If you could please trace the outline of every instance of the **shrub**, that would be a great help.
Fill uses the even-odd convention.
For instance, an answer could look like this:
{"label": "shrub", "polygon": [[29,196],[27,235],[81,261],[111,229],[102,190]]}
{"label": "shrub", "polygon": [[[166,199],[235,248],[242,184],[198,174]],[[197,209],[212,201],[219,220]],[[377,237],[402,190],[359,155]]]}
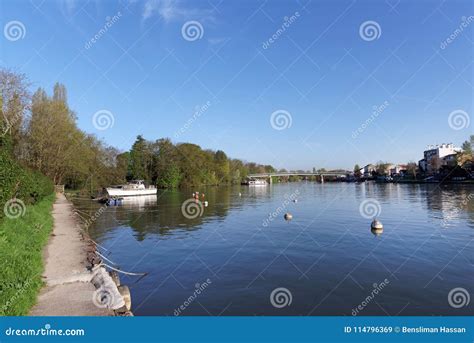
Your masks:
{"label": "shrub", "polygon": [[32,171],[20,165],[12,158],[7,150],[0,147],[0,218],[4,217],[4,206],[6,202],[15,197],[21,200],[26,204],[34,204],[36,203],[46,196],[52,193],[54,188],[52,182],[46,177],[40,173]]}

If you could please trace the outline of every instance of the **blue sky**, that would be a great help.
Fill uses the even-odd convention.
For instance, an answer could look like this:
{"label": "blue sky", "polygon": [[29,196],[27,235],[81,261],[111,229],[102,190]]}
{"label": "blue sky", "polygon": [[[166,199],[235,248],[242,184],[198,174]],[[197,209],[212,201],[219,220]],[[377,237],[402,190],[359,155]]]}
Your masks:
{"label": "blue sky", "polygon": [[[355,163],[364,164],[378,161],[405,162],[422,158],[422,152],[426,145],[452,142],[459,145],[472,133],[473,94],[474,10],[472,1],[252,1],[172,1],[158,0],[136,1],[51,1],[1,0],[0,21],[4,30],[1,40],[1,65],[27,74],[33,84],[32,89],[41,86],[50,91],[56,80],[67,85],[70,105],[77,114],[79,127],[124,150],[129,149],[138,133],[149,139],[169,137],[176,142],[192,142],[207,148],[224,150],[229,156],[291,169],[330,168],[351,168]],[[113,118],[113,126],[100,131],[94,123],[94,114],[104,110]],[[15,22],[21,22],[19,38],[7,29]],[[449,116],[453,111],[460,116],[461,124],[450,125]],[[292,121],[271,122],[272,114]],[[191,25],[191,31],[183,33],[185,24]],[[193,25],[199,35],[192,36]],[[374,106],[380,108],[374,116]]]}

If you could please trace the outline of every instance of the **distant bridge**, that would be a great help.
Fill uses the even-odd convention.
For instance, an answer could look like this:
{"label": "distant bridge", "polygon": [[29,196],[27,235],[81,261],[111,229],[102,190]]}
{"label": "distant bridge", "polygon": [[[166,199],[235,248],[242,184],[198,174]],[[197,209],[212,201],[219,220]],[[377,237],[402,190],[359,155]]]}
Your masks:
{"label": "distant bridge", "polygon": [[342,171],[341,172],[335,171],[328,171],[326,172],[313,172],[315,173],[307,172],[282,172],[264,173],[250,174],[249,173],[248,178],[258,179],[256,178],[264,178],[269,179],[269,182],[272,183],[272,177],[293,176],[318,176],[321,178],[321,182],[324,182],[324,176],[345,176],[350,172]]}

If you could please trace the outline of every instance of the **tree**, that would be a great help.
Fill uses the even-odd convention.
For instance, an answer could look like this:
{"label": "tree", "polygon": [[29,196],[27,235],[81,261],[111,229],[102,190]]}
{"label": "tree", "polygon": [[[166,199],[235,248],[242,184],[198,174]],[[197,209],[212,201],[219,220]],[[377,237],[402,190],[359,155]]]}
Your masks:
{"label": "tree", "polygon": [[389,167],[392,164],[385,162],[380,161],[376,164],[375,169],[375,171],[376,175],[381,176],[387,175]]}
{"label": "tree", "polygon": [[147,182],[151,182],[151,176],[150,171],[152,164],[152,155],[150,149],[149,143],[140,135],[138,135],[135,142],[132,146],[130,153],[130,174],[133,179],[144,180]]}
{"label": "tree", "polygon": [[474,135],[471,135],[469,140],[465,141],[462,145],[462,151],[458,153],[456,157],[457,165],[471,170],[474,164]]}
{"label": "tree", "polygon": [[12,148],[15,150],[13,155],[22,156],[24,146],[22,146],[23,139],[22,130],[27,111],[29,110],[30,101],[31,97],[28,89],[30,85],[29,81],[24,74],[18,74],[6,69],[0,69],[0,92],[2,116],[0,130],[0,134],[4,135],[9,134]]}
{"label": "tree", "polygon": [[429,162],[429,166],[428,170],[432,173],[437,173],[440,169],[442,164],[442,160],[438,157],[435,156],[431,158]]}
{"label": "tree", "polygon": [[354,169],[354,173],[355,177],[359,178],[360,176],[361,178],[361,169],[359,165],[357,164],[355,164]]}
{"label": "tree", "polygon": [[473,153],[474,145],[474,135],[471,135],[469,140],[466,140],[462,145],[462,149],[464,153],[471,154]]}
{"label": "tree", "polygon": [[219,183],[225,183],[229,182],[230,173],[230,169],[229,162],[227,156],[223,151],[219,150],[215,152],[214,157],[216,172],[217,179],[219,180]]}
{"label": "tree", "polygon": [[415,180],[418,173],[418,165],[414,162],[409,162],[407,165],[406,169],[408,174],[412,176]]}

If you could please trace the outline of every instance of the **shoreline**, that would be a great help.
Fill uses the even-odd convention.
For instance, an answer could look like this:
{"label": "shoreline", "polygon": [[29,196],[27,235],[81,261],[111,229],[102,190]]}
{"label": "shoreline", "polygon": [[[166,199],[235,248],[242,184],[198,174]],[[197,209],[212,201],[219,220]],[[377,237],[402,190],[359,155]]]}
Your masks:
{"label": "shoreline", "polygon": [[87,270],[87,253],[88,245],[81,233],[80,225],[74,215],[73,206],[63,194],[57,193],[53,207],[52,214],[54,222],[50,238],[43,251],[44,270],[42,277],[44,284],[38,295],[36,303],[30,310],[29,315],[34,316],[112,316],[114,311],[96,306],[93,301],[94,293],[96,289],[90,281],[92,273]]}

